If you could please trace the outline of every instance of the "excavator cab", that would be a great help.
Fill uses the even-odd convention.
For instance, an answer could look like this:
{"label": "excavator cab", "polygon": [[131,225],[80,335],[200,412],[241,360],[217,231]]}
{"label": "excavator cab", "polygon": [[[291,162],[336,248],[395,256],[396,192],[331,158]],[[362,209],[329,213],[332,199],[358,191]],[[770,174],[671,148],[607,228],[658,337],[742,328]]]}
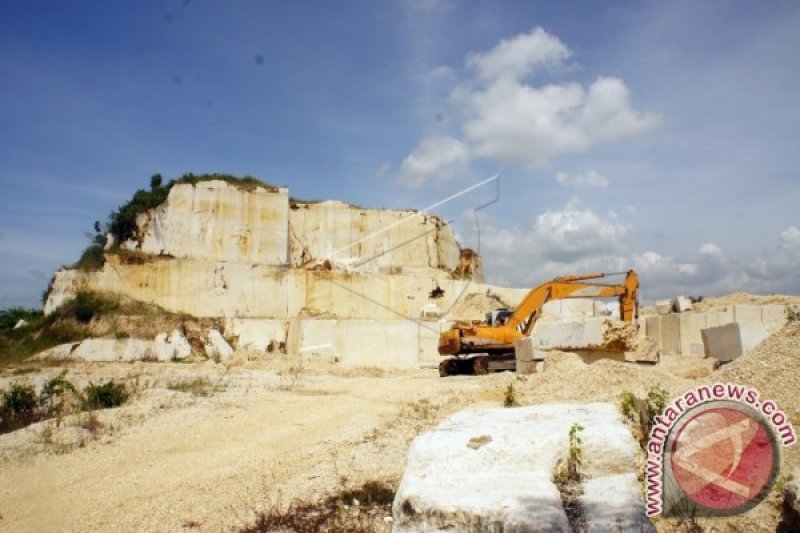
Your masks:
{"label": "excavator cab", "polygon": [[485,321],[487,325],[492,326],[497,326],[504,325],[508,319],[508,317],[513,314],[513,310],[502,308],[504,309],[500,309],[486,313],[485,317]]}

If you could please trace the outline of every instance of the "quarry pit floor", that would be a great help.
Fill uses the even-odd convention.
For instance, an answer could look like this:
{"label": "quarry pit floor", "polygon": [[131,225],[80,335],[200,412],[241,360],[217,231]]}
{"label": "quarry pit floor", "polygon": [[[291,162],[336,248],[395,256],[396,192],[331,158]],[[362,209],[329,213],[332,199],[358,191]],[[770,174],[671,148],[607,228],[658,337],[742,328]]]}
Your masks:
{"label": "quarry pit floor", "polygon": [[[324,496],[339,488],[377,480],[396,488],[404,469],[406,452],[415,436],[462,408],[502,405],[505,389],[513,383],[518,403],[609,401],[619,406],[619,395],[626,390],[644,396],[652,387],[664,387],[672,397],[699,383],[718,379],[710,360],[694,357],[668,357],[656,366],[601,360],[587,365],[575,354],[554,354],[543,373],[521,376],[506,372],[491,375],[439,378],[436,368],[406,369],[346,368],[320,363],[302,365],[278,358],[253,360],[240,353],[227,363],[74,363],[3,370],[1,377],[32,381],[67,371],[66,377],[76,383],[123,380],[136,391],[123,407],[96,412],[96,423],[86,424],[86,413],[55,421],[46,421],[0,436],[0,531],[235,531],[252,521],[256,511],[274,503]],[[745,515],[713,523],[717,531],[774,531],[781,512],[774,502],[766,501]],[[797,395],[788,390],[782,397],[777,389],[773,395],[796,421],[799,415]],[[195,379],[207,383],[206,396],[175,389],[175,382],[189,383]],[[785,473],[800,464],[795,446],[784,455]],[[655,521],[660,531],[675,531],[675,522]],[[376,516],[375,529],[389,531],[392,526]],[[791,346],[798,346],[797,330]]]}

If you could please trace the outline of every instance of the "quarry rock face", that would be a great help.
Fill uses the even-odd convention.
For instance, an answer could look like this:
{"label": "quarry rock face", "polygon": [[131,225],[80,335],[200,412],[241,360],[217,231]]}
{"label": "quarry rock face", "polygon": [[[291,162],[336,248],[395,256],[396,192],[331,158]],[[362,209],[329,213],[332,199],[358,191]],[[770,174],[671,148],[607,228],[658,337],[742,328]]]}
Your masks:
{"label": "quarry rock face", "polygon": [[[492,292],[515,306],[526,291],[491,287],[480,283],[483,273],[480,256],[472,250],[460,248],[450,227],[437,215],[409,210],[367,209],[337,201],[305,202],[291,198],[285,188],[213,180],[174,184],[164,203],[137,216],[134,237],[120,244],[120,252],[106,251],[104,265],[98,270],[61,269],[53,278],[44,310],[47,315],[82,291],[106,292],[157,305],[170,312],[234,320],[235,328],[203,343],[208,356],[224,360],[235,347],[299,354],[309,346],[302,331],[315,331],[309,321],[334,320],[322,344],[333,346],[324,355],[355,364],[381,362],[410,365],[437,360],[436,343],[440,330],[450,326],[449,313],[464,296]],[[154,348],[156,358],[181,357],[186,347],[167,336]],[[393,337],[398,348],[376,353],[367,336],[375,334]],[[137,358],[141,355],[129,345],[114,345],[128,357]],[[107,356],[86,353],[91,358]]]}
{"label": "quarry rock face", "polygon": [[174,257],[246,262],[275,265],[286,264],[288,251],[288,188],[270,190],[262,187],[246,190],[219,180],[190,184],[177,184],[172,187],[166,201],[159,206],[137,216],[137,237],[121,244],[123,248],[155,255],[168,255]]}
{"label": "quarry rock face", "polygon": [[412,211],[362,209],[337,201],[326,201],[317,203],[292,202],[290,206],[288,223],[290,244],[290,261],[293,266],[303,266],[326,261],[352,271],[368,273],[391,273],[419,269],[442,269],[453,272],[459,266],[460,248],[449,227],[439,217]]}
{"label": "quarry rock face", "polygon": [[582,425],[584,489],[581,504],[588,531],[616,531],[620,523],[624,530],[651,531],[653,527],[647,519],[635,472],[636,443],[613,405],[604,403],[586,404],[548,404],[516,408],[498,408],[462,411],[415,439],[408,453],[406,469],[393,504],[394,532],[454,530],[463,531],[571,531],[569,521],[563,506],[559,489],[552,481],[559,459],[563,460],[568,455],[570,427],[576,423]]}
{"label": "quarry rock face", "polygon": [[[276,318],[294,315],[304,307],[349,318],[348,309],[328,310],[332,286],[374,297],[378,303],[393,306],[387,299],[389,291],[401,291],[406,287],[391,287],[388,276],[402,276],[420,287],[406,294],[426,294],[436,288],[435,279],[481,281],[482,271],[479,255],[470,250],[461,250],[449,226],[437,216],[419,212],[382,209],[364,209],[335,201],[306,203],[290,200],[287,188],[243,187],[218,180],[173,185],[164,203],[138,216],[135,237],[121,244],[123,250],[141,253],[133,256],[106,254],[106,266],[96,273],[65,269],[56,273],[44,310],[47,314],[82,289],[117,292],[173,310],[201,316],[252,317]],[[413,314],[417,315],[425,302],[415,301]],[[377,286],[369,281],[375,276],[384,276]],[[375,318],[375,314],[355,314],[359,318]]]}
{"label": "quarry rock face", "polygon": [[443,269],[451,273],[459,268],[462,252],[449,227],[437,216],[408,210],[364,209],[337,201],[312,203],[290,200],[287,188],[241,187],[218,179],[191,184],[175,184],[163,204],[138,216],[136,237],[121,244],[124,249],[155,255],[264,265],[302,267],[312,265],[353,271],[394,273],[407,269]]}

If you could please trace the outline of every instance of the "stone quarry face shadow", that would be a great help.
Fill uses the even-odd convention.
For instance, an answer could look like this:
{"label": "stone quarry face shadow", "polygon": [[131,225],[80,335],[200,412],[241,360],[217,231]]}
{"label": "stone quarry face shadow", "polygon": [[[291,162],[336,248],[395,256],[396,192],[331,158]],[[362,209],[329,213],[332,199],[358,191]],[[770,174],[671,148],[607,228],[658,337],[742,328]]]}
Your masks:
{"label": "stone quarry face shadow", "polygon": [[[461,249],[458,265],[454,271],[466,282],[447,308],[441,314],[448,314],[468,292],[473,279],[473,274],[480,256],[480,244],[481,236],[478,212],[483,209],[499,201],[499,175],[495,175],[472,186],[464,189],[413,214],[339,248],[325,257],[325,262],[333,261],[338,253],[356,246],[362,242],[376,237],[394,227],[419,216],[430,217],[427,212],[434,207],[439,207],[456,198],[484,186],[495,184],[495,195],[493,199],[473,208],[473,212],[475,219],[475,234],[477,241],[476,251],[470,248]],[[436,222],[434,228],[405,240],[368,258],[355,263],[355,267],[364,267],[391,253],[410,245],[420,239],[436,233],[435,239],[438,239],[438,232],[440,225],[447,226],[452,221],[446,220],[440,223]],[[399,313],[371,297],[335,281],[331,280],[334,285],[383,308],[392,313],[416,323],[421,327],[429,330],[434,333],[439,332],[428,325],[417,316],[409,316]],[[428,295],[430,299],[437,299],[443,297],[446,292],[437,284]]]}

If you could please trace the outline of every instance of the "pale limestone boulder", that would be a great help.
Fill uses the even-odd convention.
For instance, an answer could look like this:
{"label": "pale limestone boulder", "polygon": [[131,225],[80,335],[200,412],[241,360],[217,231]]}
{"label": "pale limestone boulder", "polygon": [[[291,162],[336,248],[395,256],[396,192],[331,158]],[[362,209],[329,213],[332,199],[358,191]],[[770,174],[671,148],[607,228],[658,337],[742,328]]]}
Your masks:
{"label": "pale limestone boulder", "polygon": [[74,349],[81,343],[79,342],[75,342],[71,343],[66,343],[52,347],[30,357],[35,360],[65,360],[70,358]]}
{"label": "pale limestone boulder", "polygon": [[[393,504],[394,532],[451,530],[462,531],[502,530],[511,531],[569,531],[569,524],[561,502],[559,491],[552,481],[558,459],[566,457],[568,450],[568,433],[574,422],[582,425],[584,465],[582,470],[587,477],[588,497],[587,504],[592,511],[587,515],[590,530],[602,530],[607,521],[648,524],[640,494],[631,491],[630,476],[635,480],[636,444],[614,405],[603,403],[586,404],[550,404],[508,409],[500,408],[462,411],[415,439],[408,453],[406,469]],[[596,507],[608,504],[602,514]],[[632,503],[635,512],[622,507]]]}
{"label": "pale limestone boulder", "polygon": [[531,336],[534,340],[535,348],[544,350],[553,349],[582,349],[603,344],[606,318],[599,317],[590,319],[555,322],[537,322]]}
{"label": "pale limestone boulder", "polygon": [[94,338],[83,340],[72,350],[68,357],[86,361],[131,361],[156,359],[151,346],[154,341],[133,338],[123,339]]}
{"label": "pale limestone boulder", "polygon": [[178,330],[174,330],[168,337],[164,332],[160,334],[153,340],[134,338],[121,339],[109,338],[91,338],[76,342],[59,345],[43,351],[35,355],[34,359],[45,359],[64,360],[71,359],[100,362],[127,361],[169,361],[175,358],[181,358],[188,357],[191,353],[191,347],[188,341]]}
{"label": "pale limestone boulder", "polygon": [[153,342],[152,351],[156,358],[160,361],[170,361],[174,359],[182,359],[191,355],[191,345],[179,330],[176,329],[171,332],[169,336],[165,333],[161,333],[157,335]]}
{"label": "pale limestone boulder", "polygon": [[209,359],[225,361],[232,355],[234,351],[218,330],[214,329],[210,329],[207,334],[207,338],[204,344],[204,350]]}

